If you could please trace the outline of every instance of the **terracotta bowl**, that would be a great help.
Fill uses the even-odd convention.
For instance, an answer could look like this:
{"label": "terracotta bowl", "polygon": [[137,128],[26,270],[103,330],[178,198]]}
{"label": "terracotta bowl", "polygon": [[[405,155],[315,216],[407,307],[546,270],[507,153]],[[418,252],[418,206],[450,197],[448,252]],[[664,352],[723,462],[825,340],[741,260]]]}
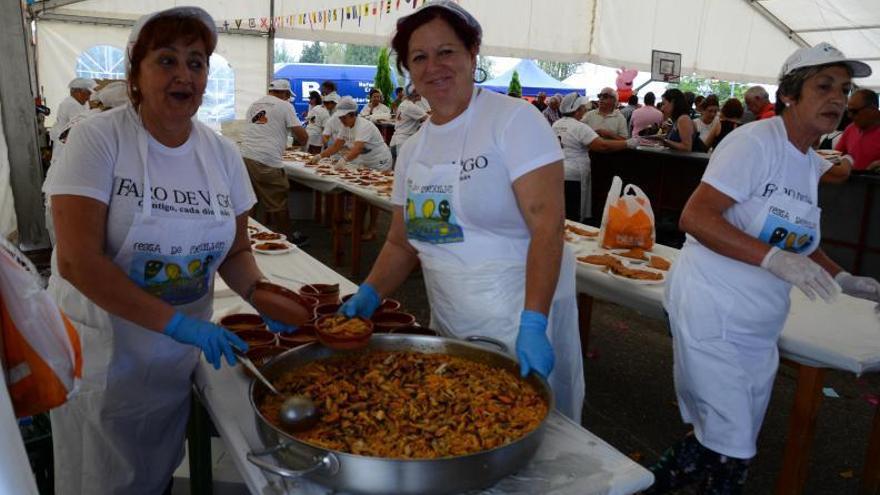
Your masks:
{"label": "terracotta bowl", "polygon": [[235,332],[246,330],[266,330],[266,325],[262,318],[258,314],[239,313],[224,316],[219,322],[219,325]]}
{"label": "terracotta bowl", "polygon": [[274,334],[266,330],[243,330],[235,333],[239,337],[247,343],[249,348],[254,348],[266,346],[274,346],[276,343],[276,339]]}
{"label": "terracotta bowl", "polygon": [[337,350],[350,350],[362,348],[366,346],[373,332],[373,322],[359,317],[355,318],[365,323],[368,329],[366,332],[355,336],[342,336],[331,334],[321,328],[322,324],[325,324],[328,319],[338,317],[334,314],[330,314],[318,318],[315,325],[317,338],[324,346]]}
{"label": "terracotta bowl", "polygon": [[372,316],[371,320],[374,325],[374,331],[377,333],[395,333],[399,330],[411,326],[416,322],[416,318],[412,314],[401,312],[378,312]]}
{"label": "terracotta bowl", "polygon": [[327,304],[340,303],[339,294],[339,284],[325,284],[317,283],[305,285],[300,289],[299,293],[304,296],[317,298],[320,305]]}
{"label": "terracotta bowl", "polygon": [[[395,311],[401,309],[401,304],[398,300],[390,298],[385,298],[377,309],[376,312]],[[344,303],[350,299],[354,294],[349,294],[342,297],[340,302]]]}
{"label": "terracotta bowl", "polygon": [[284,287],[271,283],[259,282],[256,287],[253,297],[257,307],[269,317],[281,321],[306,322],[313,318],[315,307],[319,304],[316,298],[301,295]]}
{"label": "terracotta bowl", "polygon": [[292,348],[296,347],[317,341],[316,331],[314,325],[310,324],[300,326],[296,332],[289,334],[278,334],[279,344],[287,348]]}
{"label": "terracotta bowl", "polygon": [[322,316],[335,314],[337,312],[341,305],[340,303],[331,303],[329,304],[321,304],[315,308],[315,315],[319,320]]}

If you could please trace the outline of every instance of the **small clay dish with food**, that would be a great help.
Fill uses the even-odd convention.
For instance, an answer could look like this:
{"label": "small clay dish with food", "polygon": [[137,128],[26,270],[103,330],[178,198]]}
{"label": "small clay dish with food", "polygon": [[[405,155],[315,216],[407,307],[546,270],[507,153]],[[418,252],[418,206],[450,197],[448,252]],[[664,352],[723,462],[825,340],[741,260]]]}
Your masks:
{"label": "small clay dish with food", "polygon": [[374,325],[374,331],[377,333],[395,333],[399,330],[413,325],[416,321],[415,316],[411,314],[402,312],[395,312],[378,312],[373,315],[371,319]]}
{"label": "small clay dish with food", "polygon": [[245,341],[248,345],[249,349],[266,346],[274,346],[276,343],[275,335],[267,330],[243,330],[235,333],[238,337]]}
{"label": "small clay dish with food", "polygon": [[255,307],[268,317],[276,320],[298,324],[304,324],[314,318],[314,309],[318,304],[318,300],[312,297],[304,296],[282,286],[268,282],[257,282],[252,298]]}
{"label": "small clay dish with food", "polygon": [[339,295],[339,284],[329,284],[317,283],[315,284],[309,284],[305,285],[300,289],[299,293],[305,296],[317,298],[320,304],[331,304],[340,302]]}
{"label": "small clay dish with food", "polygon": [[258,314],[239,313],[224,316],[219,322],[219,325],[232,331],[237,332],[247,330],[253,330],[266,331],[266,325],[264,321]]}
{"label": "small clay dish with food", "polygon": [[342,304],[338,303],[320,304],[315,309],[315,316],[319,319],[323,316],[327,315],[331,315],[337,313]]}
{"label": "small clay dish with food", "polygon": [[287,334],[282,333],[278,334],[279,341],[280,345],[289,348],[297,347],[317,341],[315,326],[310,324],[300,326],[295,332]]}
{"label": "small clay dish with food", "polygon": [[373,322],[360,317],[351,318],[338,314],[331,314],[320,317],[315,324],[317,339],[325,346],[337,350],[350,350],[362,348],[366,346],[373,332]]}

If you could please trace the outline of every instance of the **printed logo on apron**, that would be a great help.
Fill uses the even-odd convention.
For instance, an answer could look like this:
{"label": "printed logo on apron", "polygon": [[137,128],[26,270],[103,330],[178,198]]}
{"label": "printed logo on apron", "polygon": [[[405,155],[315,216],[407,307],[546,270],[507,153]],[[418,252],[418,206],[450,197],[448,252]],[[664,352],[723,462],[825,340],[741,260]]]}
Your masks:
{"label": "printed logo on apron", "polygon": [[210,252],[189,256],[175,256],[141,252],[134,254],[131,261],[129,277],[139,286],[147,292],[173,305],[183,305],[199,300],[207,293],[210,286],[211,268],[215,260],[219,260],[224,254],[226,245],[221,242],[219,248]]}
{"label": "printed logo on apron", "polygon": [[464,242],[464,231],[457,222],[452,206],[455,184],[433,184],[421,185],[408,178],[407,183],[407,194],[405,216],[407,235],[411,239],[433,244],[440,244]]}
{"label": "printed logo on apron", "polygon": [[761,241],[784,250],[801,254],[813,245],[817,230],[817,223],[814,218],[805,218],[779,206],[770,204],[767,209],[765,220],[758,237]]}

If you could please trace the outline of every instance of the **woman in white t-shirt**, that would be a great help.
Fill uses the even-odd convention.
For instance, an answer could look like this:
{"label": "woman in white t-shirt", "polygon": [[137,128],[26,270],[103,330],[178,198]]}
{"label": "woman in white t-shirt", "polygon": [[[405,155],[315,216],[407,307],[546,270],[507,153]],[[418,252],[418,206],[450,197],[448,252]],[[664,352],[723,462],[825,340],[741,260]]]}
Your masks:
{"label": "woman in white t-shirt", "polygon": [[378,129],[373,123],[357,115],[357,104],[351,96],[346,96],[341,98],[337,106],[334,116],[339,121],[334,132],[332,144],[325,150],[313,158],[314,161],[340,153],[341,157],[337,163],[340,167],[350,163],[356,166],[362,166],[379,170],[387,170],[391,168],[391,154]]}
{"label": "woman in white t-shirt", "polygon": [[310,108],[305,118],[306,124],[306,131],[308,135],[307,152],[314,154],[320,153],[323,148],[323,140],[322,135],[325,123],[330,117],[330,113],[324,105],[320,94],[313,90],[310,94]]}
{"label": "woman in white t-shirt", "polygon": [[589,151],[610,152],[637,147],[638,139],[617,140],[601,138],[589,125],[581,121],[587,111],[588,99],[573,92],[563,97],[559,108],[563,117],[553,123],[552,128],[558,138],[564,154],[565,206],[565,217],[578,222],[585,221],[592,218],[591,201],[591,176]]}
{"label": "woman in white t-shirt", "polygon": [[361,109],[360,116],[371,120],[383,118],[387,119],[391,119],[391,111],[389,107],[383,103],[383,93],[377,88],[372,88],[369,93],[369,102]]}
{"label": "woman in white t-shirt", "polygon": [[[126,73],[131,103],[82,121],[69,137],[61,163],[46,192],[51,198],[57,241],[48,288],[79,334],[83,352],[83,375],[79,394],[51,413],[55,466],[55,483],[67,494],[123,493],[130,494],[169,493],[173,472],[182,459],[193,377],[201,353],[217,369],[224,355],[230,365],[236,364],[233,347],[245,352],[247,345],[232,333],[211,322],[214,273],[262,312],[268,302],[284,304],[274,293],[257,287],[263,277],[252,255],[246,227],[248,212],[256,201],[242,159],[234,145],[194,119],[207,84],[208,62],[217,41],[216,24],[204,10],[194,7],[178,7],[141,17],[129,37]],[[307,320],[308,312],[295,304],[282,314],[269,309],[274,318],[284,318],[286,323],[267,320],[274,331],[290,330]]]}
{"label": "woman in white t-shirt", "polygon": [[715,94],[711,94],[702,101],[702,110],[699,117],[693,119],[693,124],[701,140],[705,144],[714,125],[718,123],[718,115],[720,107],[718,98]]}
{"label": "woman in white t-shirt", "polygon": [[398,106],[395,123],[394,133],[389,144],[391,149],[392,155],[395,159],[400,148],[407,140],[419,130],[423,122],[428,119],[429,114],[423,105],[419,104],[422,99],[415,86],[411,85],[407,88],[408,92],[405,100]]}
{"label": "woman in white t-shirt", "polygon": [[583,362],[580,352],[574,280],[574,258],[563,242],[563,157],[556,138],[537,109],[529,103],[475,87],[473,79],[482,31],[478,22],[457,3],[432,1],[398,22],[392,45],[418,92],[431,102],[432,114],[421,130],[404,144],[399,153],[392,196],[394,205],[392,223],[384,247],[364,284],[340,310],[347,315],[371,316],[384,296],[391,295],[420,261],[432,312],[432,326],[447,337],[462,338],[479,334],[501,340],[518,359],[523,376],[532,371],[549,378],[559,410],[578,423],[584,396]]}
{"label": "woman in white t-shirt", "polygon": [[820,249],[820,210],[817,205],[819,177],[831,166],[810,148],[821,134],[834,129],[844,112],[852,78],[870,75],[870,67],[865,63],[846,59],[838,50],[824,42],[815,47],[798,49],[783,65],[777,100],[777,117],[743,126],[719,144],[712,156],[704,177],[683,211],[680,224],[688,237],[666,283],[665,304],[673,336],[675,386],[682,419],[694,426],[694,432],[672,448],[651,468],[656,482],[645,494],[667,493],[689,484],[701,484],[701,493],[741,494],[772,389],[778,365],[778,340],[789,311],[791,286],[797,287],[811,299],[833,300],[841,289],[851,296],[880,301],[880,284],[875,279],[847,274]]}

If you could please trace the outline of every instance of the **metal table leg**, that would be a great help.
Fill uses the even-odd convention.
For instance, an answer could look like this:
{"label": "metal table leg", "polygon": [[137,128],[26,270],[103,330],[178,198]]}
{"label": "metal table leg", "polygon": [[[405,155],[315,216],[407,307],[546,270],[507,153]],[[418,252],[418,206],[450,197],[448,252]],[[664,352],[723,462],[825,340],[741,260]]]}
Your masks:
{"label": "metal table leg", "polygon": [[876,495],[880,494],[880,408],[877,408],[874,416],[864,465],[860,490],[860,495]]}
{"label": "metal table leg", "polygon": [[586,356],[589,349],[589,341],[591,330],[591,322],[594,298],[588,294],[582,293],[577,294],[578,313],[578,317],[582,352],[582,356]]}
{"label": "metal table leg", "polygon": [[775,494],[780,495],[796,495],[803,492],[808,472],[809,461],[816,428],[816,421],[822,400],[822,388],[824,381],[825,369],[784,361],[785,363],[796,367],[798,371],[798,378],[793,407],[791,412],[782,463],[782,467],[777,479]]}
{"label": "metal table leg", "polygon": [[191,397],[191,411],[189,420],[187,437],[190,475],[190,492],[202,495],[211,495],[213,486],[212,473],[211,430],[211,421],[209,415],[202,405],[197,394],[193,393]]}

